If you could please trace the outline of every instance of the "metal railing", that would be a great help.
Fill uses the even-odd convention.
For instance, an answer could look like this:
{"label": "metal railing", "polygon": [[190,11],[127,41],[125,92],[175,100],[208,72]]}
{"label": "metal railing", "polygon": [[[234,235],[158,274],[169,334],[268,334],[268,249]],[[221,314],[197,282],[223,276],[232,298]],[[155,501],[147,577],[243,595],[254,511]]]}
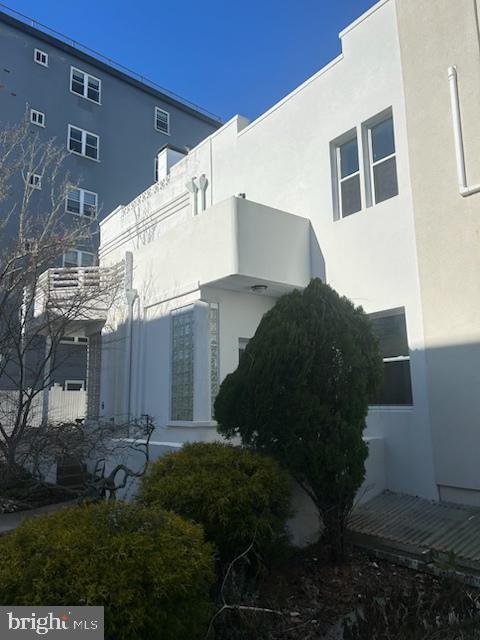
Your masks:
{"label": "metal railing", "polygon": [[68,36],[45,25],[24,14],[23,14],[0,2],[0,7],[4,13],[46,34],[51,36],[72,47],[88,55],[139,82],[153,89],[162,93],[166,96],[220,123],[222,122],[221,117],[165,88],[135,71],[125,66],[89,47],[73,39]]}

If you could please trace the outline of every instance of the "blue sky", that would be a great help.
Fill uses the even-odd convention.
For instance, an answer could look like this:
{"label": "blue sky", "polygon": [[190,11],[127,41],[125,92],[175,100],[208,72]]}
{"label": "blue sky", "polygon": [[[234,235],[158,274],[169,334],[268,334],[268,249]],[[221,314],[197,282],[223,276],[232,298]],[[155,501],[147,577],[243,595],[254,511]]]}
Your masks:
{"label": "blue sky", "polygon": [[337,33],[376,2],[372,0],[245,0],[238,2],[227,0],[134,0],[7,0],[7,5],[71,37],[146,76],[161,85],[218,115],[225,120],[238,113],[252,119],[258,116],[338,54],[341,48]]}

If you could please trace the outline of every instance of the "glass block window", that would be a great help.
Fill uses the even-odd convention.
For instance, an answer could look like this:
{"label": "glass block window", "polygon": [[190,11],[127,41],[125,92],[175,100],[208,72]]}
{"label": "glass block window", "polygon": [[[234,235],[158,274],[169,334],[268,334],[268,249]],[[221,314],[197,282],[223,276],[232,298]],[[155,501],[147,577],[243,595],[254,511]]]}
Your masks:
{"label": "glass block window", "polygon": [[194,381],[194,339],[193,335],[194,325],[193,308],[172,313],[171,322],[172,343],[171,348],[171,419],[179,421],[193,421]]}
{"label": "glass block window", "polygon": [[219,311],[218,304],[212,302],[209,306],[209,338],[210,360],[210,381],[211,403],[211,414],[212,420],[214,415],[214,404],[219,388]]}
{"label": "glass block window", "polygon": [[403,310],[395,311],[369,315],[373,328],[378,338],[383,359],[384,375],[384,381],[376,396],[369,404],[375,405],[412,405],[412,396],[410,366],[410,356],[407,337],[405,314]]}

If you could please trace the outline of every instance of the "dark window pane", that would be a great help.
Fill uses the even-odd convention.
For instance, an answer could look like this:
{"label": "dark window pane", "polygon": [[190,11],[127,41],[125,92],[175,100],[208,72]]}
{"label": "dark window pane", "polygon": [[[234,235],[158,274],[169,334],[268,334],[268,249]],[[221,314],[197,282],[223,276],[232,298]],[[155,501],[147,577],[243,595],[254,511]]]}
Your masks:
{"label": "dark window pane", "polygon": [[374,162],[392,154],[395,152],[394,134],[393,125],[393,118],[388,118],[388,119],[371,128],[372,149]]}
{"label": "dark window pane", "polygon": [[396,161],[395,156],[378,164],[373,167],[375,195],[375,201],[378,203],[398,195],[397,173],[396,168]]}
{"label": "dark window pane", "polygon": [[343,144],[339,147],[340,153],[340,178],[343,178],[356,172],[359,170],[358,155],[357,139],[355,138]]}
{"label": "dark window pane", "polygon": [[410,360],[404,360],[402,361],[384,362],[384,379],[382,387],[379,390],[375,399],[369,403],[373,405],[412,405],[412,399],[411,381],[410,370]]}
{"label": "dark window pane", "polygon": [[341,194],[341,212],[343,217],[353,214],[361,209],[360,177],[357,175],[340,182]]}
{"label": "dark window pane", "polygon": [[409,354],[405,317],[404,313],[378,317],[370,317],[374,331],[379,341],[381,354],[383,358],[403,356],[408,356]]}
{"label": "dark window pane", "polygon": [[72,91],[78,94],[83,95],[84,91],[84,84],[83,79],[81,76],[80,78],[74,74],[72,78],[72,82],[71,87]]}
{"label": "dark window pane", "polygon": [[98,103],[100,99],[100,85],[98,81],[90,77],[88,81],[87,94],[88,98]]}

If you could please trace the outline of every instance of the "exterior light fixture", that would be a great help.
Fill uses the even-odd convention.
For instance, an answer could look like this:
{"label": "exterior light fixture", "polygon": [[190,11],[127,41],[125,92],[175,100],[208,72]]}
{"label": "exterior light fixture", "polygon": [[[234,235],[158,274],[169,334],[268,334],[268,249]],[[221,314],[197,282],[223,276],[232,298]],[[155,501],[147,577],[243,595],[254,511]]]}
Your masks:
{"label": "exterior light fixture", "polygon": [[268,285],[261,284],[257,284],[250,287],[251,291],[257,293],[262,293],[266,291],[268,287],[266,286]]}

